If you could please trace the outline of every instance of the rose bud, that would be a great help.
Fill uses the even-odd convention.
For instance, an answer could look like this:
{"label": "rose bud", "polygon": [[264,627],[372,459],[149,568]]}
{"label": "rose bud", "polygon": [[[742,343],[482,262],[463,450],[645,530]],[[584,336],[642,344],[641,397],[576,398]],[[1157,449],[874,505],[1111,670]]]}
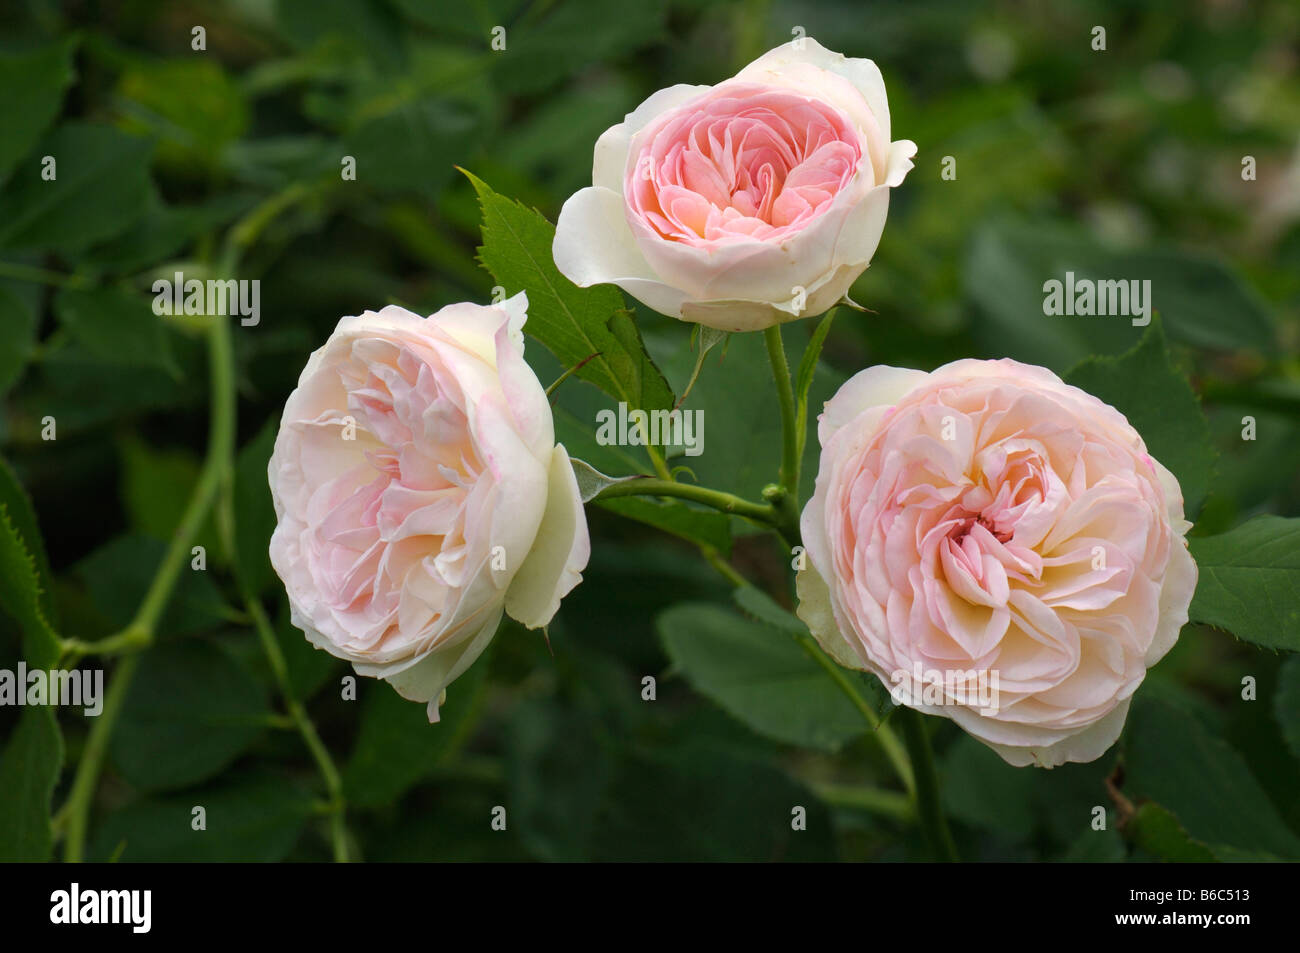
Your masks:
{"label": "rose bud", "polygon": [[592,185],[571,196],[561,210],[552,251],[558,269],[580,287],[611,282],[662,314],[727,331],[752,331],[825,311],[842,299],[873,257],[886,220],[890,189],[903,181],[917,147],[909,140],[891,142],[888,105],[881,73],[872,61],[830,52],[809,37],[772,49],[730,80],[713,87],[678,85],[657,92],[597,140]]}

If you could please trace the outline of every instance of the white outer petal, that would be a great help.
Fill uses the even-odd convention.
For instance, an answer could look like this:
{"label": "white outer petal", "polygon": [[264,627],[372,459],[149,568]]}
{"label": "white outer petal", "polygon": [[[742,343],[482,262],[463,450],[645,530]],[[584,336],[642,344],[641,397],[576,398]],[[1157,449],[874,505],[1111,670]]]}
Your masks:
{"label": "white outer petal", "polygon": [[563,445],[556,445],[549,466],[549,483],[546,507],[533,545],[510,585],[505,598],[505,612],[528,628],[534,629],[548,624],[558,609],[562,598],[582,580],[581,572],[586,566],[590,556],[590,543],[583,505],[570,459]]}
{"label": "white outer petal", "polygon": [[1199,571],[1186,543],[1185,534],[1191,525],[1184,517],[1182,492],[1176,477],[1158,461],[1154,461],[1158,479],[1165,493],[1167,513],[1172,531],[1169,561],[1166,568],[1159,599],[1159,625],[1145,656],[1145,663],[1148,669],[1157,663],[1174,645],[1182,628],[1189,619],[1189,606],[1197,585]]}
{"label": "white outer petal", "polygon": [[430,653],[415,664],[385,678],[401,696],[410,700],[428,703],[427,712],[430,723],[439,722],[439,710],[444,690],[480,656],[491,641],[502,618],[502,613],[499,607],[495,612],[490,613],[481,627],[469,634],[455,645]]}
{"label": "white outer petal", "polygon": [[867,103],[879,127],[885,141],[889,141],[891,129],[887,95],[882,75],[874,61],[863,58],[851,58],[827,49],[811,37],[802,37],[772,49],[752,62],[738,73],[736,79],[780,84],[789,67],[806,65],[823,69],[845,78],[860,92]]}
{"label": "white outer petal", "polygon": [[1031,745],[1023,747],[993,743],[980,739],[1011,765],[1019,767],[1032,765],[1049,768],[1066,763],[1086,763],[1096,760],[1110,748],[1119,737],[1125,723],[1131,700],[1125,699],[1107,715],[1084,730],[1067,736],[1049,745]]}
{"label": "white outer petal", "polygon": [[807,625],[820,646],[842,667],[863,671],[871,671],[858,641],[845,637],[836,619],[831,592],[826,582],[811,564],[796,575],[796,587],[798,602],[796,613]]}
{"label": "white outer petal", "polygon": [[710,90],[711,86],[679,84],[654,92],[632,112],[626,115],[623,122],[609,128],[597,140],[593,161],[593,185],[603,187],[622,195],[624,179],[632,137],[660,114],[697,98]]}
{"label": "white outer petal", "polygon": [[919,370],[881,365],[877,365],[860,371],[848,380],[824,406],[824,410],[818,419],[818,439],[825,449],[837,431],[868,409],[893,406],[901,401],[909,392],[931,380],[931,375]]}
{"label": "white outer petal", "polygon": [[686,293],[664,283],[656,276],[638,247],[626,220],[622,193],[599,187],[588,187],[577,192],[564,203],[557,224],[552,253],[558,270],[580,288],[605,283],[615,284],[660,313],[680,318],[682,303],[688,299]]}

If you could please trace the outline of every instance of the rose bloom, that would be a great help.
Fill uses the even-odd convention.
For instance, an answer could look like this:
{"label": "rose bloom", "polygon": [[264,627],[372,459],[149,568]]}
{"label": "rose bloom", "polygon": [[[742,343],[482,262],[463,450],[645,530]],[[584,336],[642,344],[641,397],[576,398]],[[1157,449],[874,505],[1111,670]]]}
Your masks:
{"label": "rose bloom", "polygon": [[[1013,765],[1054,765],[1095,760],[1119,737],[1131,697],[1149,669],[1172,647],[1187,616],[1198,573],[1186,545],[1182,494],[1175,476],[1148,454],[1142,439],[1119,412],[1042,368],[1007,361],[960,360],[930,373],[882,366],[857,373],[827,404],[818,424],[822,452],[815,492],[802,514],[801,527],[810,565],[798,575],[799,613],[826,650],[844,665],[875,673],[891,689],[910,684],[909,706],[951,718]],[[918,669],[933,687],[950,673],[975,671],[999,676],[995,710],[975,702],[974,691],[927,697],[915,680]]]}
{"label": "rose bloom", "polygon": [[831,308],[867,267],[880,239],[887,213],[890,188],[899,185],[911,167],[916,145],[907,139],[891,143],[888,105],[881,73],[871,60],[846,58],[805,37],[768,52],[731,79],[714,87],[679,85],[659,91],[599,138],[594,151],[593,185],[571,196],[560,213],[553,249],[556,267],[580,287],[611,282],[660,313],[727,331],[756,330]]}
{"label": "rose bloom", "polygon": [[278,523],[270,544],[270,557],[287,590],[293,621],[314,645],[352,663],[358,674],[386,679],[405,698],[427,702],[430,721],[436,721],[443,690],[484,651],[505,612],[531,629],[547,624],[587,563],[591,548],[577,484],[565,447],[555,445],[551,410],[543,389],[522,356],[527,300],[522,293],[494,307],[454,303],[426,319],[396,306],[342,319],[325,345],[312,354],[286,404],[268,472]]}

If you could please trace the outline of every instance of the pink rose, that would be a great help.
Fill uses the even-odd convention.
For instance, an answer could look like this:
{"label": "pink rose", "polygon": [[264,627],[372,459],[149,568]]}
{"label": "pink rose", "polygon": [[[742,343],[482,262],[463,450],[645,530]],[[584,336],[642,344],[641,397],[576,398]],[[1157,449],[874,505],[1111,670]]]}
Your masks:
{"label": "pink rose", "polygon": [[427,319],[395,306],[342,319],[328,341],[311,356],[285,408],[268,473],[278,521],[270,546],[271,561],[286,586],[294,622],[314,645],[351,662],[359,674],[386,679],[406,698],[427,702],[430,721],[437,721],[442,691],[484,651],[505,611],[530,629],[548,624],[563,597],[579,582],[591,549],[577,484],[565,447],[555,445],[551,411],[542,387],[522,356],[527,299],[521,294],[493,308],[454,303]]}
{"label": "pink rose", "polygon": [[[959,360],[931,373],[881,366],[859,372],[828,402],[818,424],[822,453],[815,493],[801,516],[809,566],[798,576],[799,612],[823,646],[842,664],[873,672],[910,707],[949,717],[1012,764],[1046,766],[1095,760],[1119,737],[1132,695],[1149,669],[1172,647],[1187,616],[1198,573],[1186,545],[1182,493],[1175,477],[1148,454],[1141,438],[1119,412],[1042,368],[1010,361]],[[973,672],[996,684],[993,703],[960,674]]]}
{"label": "pink rose", "polygon": [[891,143],[888,105],[881,73],[871,60],[849,59],[805,37],[768,52],[731,79],[714,87],[679,85],[659,91],[599,138],[595,150],[593,185],[571,196],[560,213],[553,250],[558,269],[581,287],[612,282],[660,313],[728,331],[756,330],[832,307],[867,267],[882,235],[891,187],[899,185],[911,167],[916,145],[906,139]]}

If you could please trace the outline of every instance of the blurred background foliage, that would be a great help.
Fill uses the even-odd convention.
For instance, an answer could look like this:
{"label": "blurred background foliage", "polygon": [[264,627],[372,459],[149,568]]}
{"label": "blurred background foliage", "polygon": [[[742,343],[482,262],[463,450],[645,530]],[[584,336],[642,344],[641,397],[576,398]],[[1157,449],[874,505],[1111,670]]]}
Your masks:
{"label": "blurred background foliage", "polygon": [[[875,59],[886,77],[895,136],[918,142],[917,167],[895,193],[880,251],[852,294],[875,314],[842,313],[829,336],[814,388],[814,409],[853,371],[877,362],[929,368],[962,356],[1014,357],[1065,372],[1085,356],[1126,352],[1142,333],[1123,319],[1044,317],[1041,282],[1064,271],[1150,279],[1173,355],[1202,400],[1217,453],[1195,532],[1220,532],[1259,512],[1300,517],[1300,7],[1289,0],[1041,3],[520,0],[19,1],[0,10],[0,445],[33,503],[49,556],[59,630],[91,641],[131,620],[198,474],[207,430],[207,358],[194,328],[151,314],[151,279],[210,261],[223,231],[273,195],[291,196],[245,258],[241,277],[262,279],[261,324],[234,329],[239,391],[238,557],[275,621],[293,682],[342,771],[351,850],[365,860],[902,860],[925,856],[904,804],[860,793],[897,790],[879,746],[816,673],[764,682],[764,647],[782,636],[729,610],[729,588],[690,544],[593,505],[593,562],[544,639],[507,623],[490,653],[451,687],[440,726],[383,684],[361,679],[357,702],[339,697],[345,669],[294,631],[264,547],[274,523],[264,475],[279,411],[306,359],[343,316],[394,301],[425,314],[456,300],[486,301],[495,282],[476,262],[481,210],[458,165],[553,220],[566,196],[589,182],[594,139],[655,89],[675,83],[717,83],[800,28],[834,50]],[[935,728],[944,796],[964,858],[1013,860],[1300,857],[1300,670],[1277,654],[1192,625],[1143,686],[1122,742],[1095,764],[1017,771],[944,721]],[[300,738],[286,727],[264,657],[236,600],[227,557],[207,526],[208,572],[186,571],[126,701],[91,818],[91,859],[328,859],[319,780]],[[702,482],[754,497],[776,474],[780,427],[761,344],[753,334],[712,350],[686,406],[705,409],[705,455],[684,461]],[[575,378],[556,392],[557,430],[572,452],[612,472],[644,472],[645,462],[594,443],[595,412],[610,399]],[[771,539],[717,521],[692,526],[788,607],[786,557]],[[688,327],[639,309],[637,318],[649,349],[679,395],[696,360]],[[66,769],[52,780],[57,807],[85,745],[88,718],[62,711]],[[536,342],[527,355],[545,384],[563,367]],[[0,667],[17,665],[17,625],[0,631]],[[1118,833],[1117,802],[1138,805],[1145,823]],[[786,329],[795,360],[813,328],[807,321]],[[190,831],[191,805],[208,806],[208,834]],[[40,157],[58,155],[58,183],[40,181]],[[1258,678],[1258,702],[1239,699],[1244,675]],[[508,830],[489,828],[494,805],[508,807]],[[1107,807],[1108,831],[1091,830],[1093,805]],[[808,809],[807,831],[791,831],[792,806]],[[658,700],[641,700],[644,676],[658,678]],[[1106,26],[1107,50],[1091,49],[1092,26]],[[505,26],[506,51],[489,48],[493,27]],[[342,156],[355,157],[356,181],[340,178]],[[1245,414],[1257,418],[1257,439],[1240,438]],[[956,158],[956,180],[940,178],[943,156]],[[40,437],[44,417],[57,420],[57,441]],[[206,50],[191,49],[194,26],[206,28]]]}

